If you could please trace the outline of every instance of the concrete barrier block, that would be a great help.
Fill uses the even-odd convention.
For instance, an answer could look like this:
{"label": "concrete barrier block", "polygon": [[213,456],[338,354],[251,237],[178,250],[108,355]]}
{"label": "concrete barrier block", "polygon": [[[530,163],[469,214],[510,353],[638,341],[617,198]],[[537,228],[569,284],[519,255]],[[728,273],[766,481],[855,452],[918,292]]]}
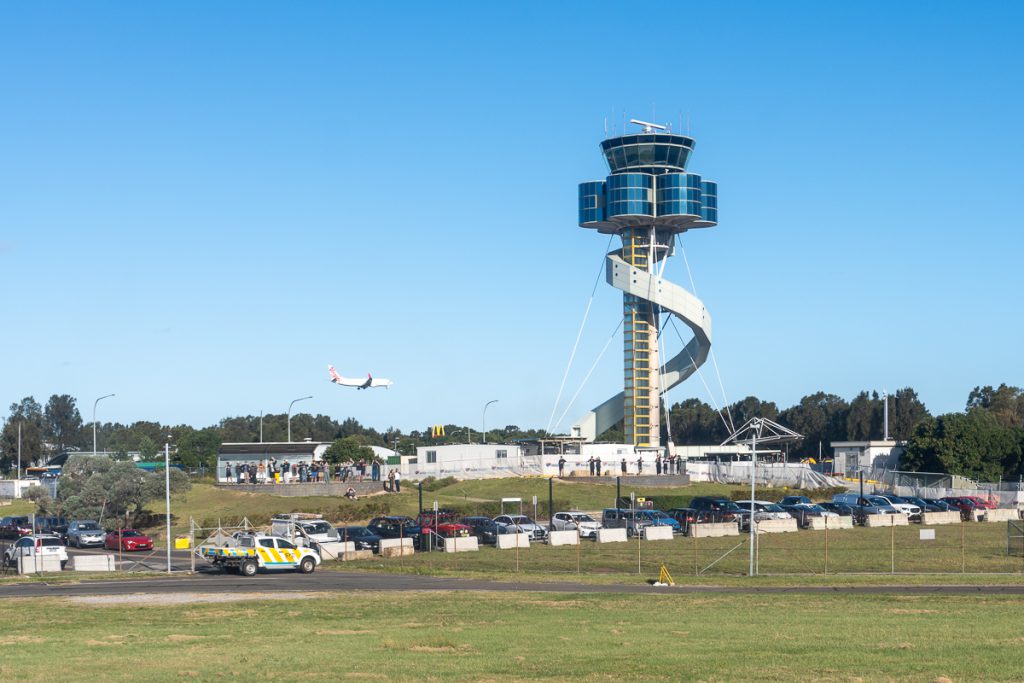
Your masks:
{"label": "concrete barrier block", "polygon": [[35,557],[19,557],[18,562],[18,574],[28,574],[46,572],[59,572],[62,570],[59,556],[47,555]]}
{"label": "concrete barrier block", "polygon": [[393,546],[385,548],[383,546],[380,550],[380,556],[384,558],[390,558],[408,556],[413,555],[415,551],[411,546]]}
{"label": "concrete barrier block", "polygon": [[998,509],[991,509],[986,511],[985,521],[990,522],[1002,522],[1019,519],[1019,514],[1016,509],[1000,508]]}
{"label": "concrete barrier block", "polygon": [[348,551],[343,553],[339,558],[340,561],[350,561],[372,559],[373,555],[373,550],[357,550],[355,551]]}
{"label": "concrete barrier block", "polygon": [[72,556],[69,561],[70,569],[74,571],[116,571],[116,557],[111,554],[102,554],[100,555],[80,555]]}
{"label": "concrete barrier block", "polygon": [[907,516],[903,514],[879,514],[877,515],[867,515],[865,519],[865,526],[870,527],[880,527],[903,526],[909,525],[909,520]]}
{"label": "concrete barrier block", "polygon": [[776,533],[797,532],[799,529],[796,518],[791,517],[787,519],[777,519],[765,520],[757,523],[757,529],[758,533]]}
{"label": "concrete barrier block", "polygon": [[624,528],[602,528],[597,531],[596,543],[626,542],[628,538],[627,535],[627,530]]}
{"label": "concrete barrier block", "polygon": [[391,539],[381,539],[380,544],[380,549],[382,553],[386,549],[392,549],[402,547],[413,549],[413,539],[409,538],[393,538]]}
{"label": "concrete barrier block", "polygon": [[579,535],[577,530],[565,530],[563,531],[550,531],[548,539],[549,545],[554,546],[577,545],[579,544]]}
{"label": "concrete barrier block", "polygon": [[443,544],[440,549],[446,552],[472,552],[480,550],[477,536],[467,536],[469,537],[447,538],[443,538]]}
{"label": "concrete barrier block", "polygon": [[648,541],[665,540],[672,540],[673,536],[673,529],[669,526],[649,526],[644,528],[643,529],[643,538]]}
{"label": "concrete barrier block", "polygon": [[501,549],[530,548],[530,534],[524,533],[517,534],[498,534],[496,537],[496,548]]}
{"label": "concrete barrier block", "polygon": [[851,529],[854,527],[853,518],[850,516],[827,516],[823,517],[812,517],[808,518],[808,530],[822,530]]}
{"label": "concrete barrier block", "polygon": [[961,515],[959,511],[946,511],[942,512],[922,512],[922,524],[930,526],[935,525],[959,524],[961,521]]}
{"label": "concrete barrier block", "polygon": [[710,537],[738,536],[740,532],[737,524],[732,522],[723,522],[721,523],[707,523],[691,524],[688,530],[688,535],[695,538]]}
{"label": "concrete barrier block", "polygon": [[354,542],[321,542],[317,543],[322,561],[329,561],[340,560],[345,553],[354,552],[355,548]]}

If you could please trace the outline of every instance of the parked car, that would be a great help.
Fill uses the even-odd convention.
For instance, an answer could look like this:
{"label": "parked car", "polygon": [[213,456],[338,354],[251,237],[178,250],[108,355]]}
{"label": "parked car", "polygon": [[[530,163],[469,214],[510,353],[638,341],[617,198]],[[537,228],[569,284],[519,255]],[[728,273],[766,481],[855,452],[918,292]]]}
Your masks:
{"label": "parked car", "polygon": [[668,526],[672,528],[673,534],[677,534],[682,533],[683,529],[679,521],[659,510],[652,510],[645,509],[636,511],[637,516],[641,519],[649,521],[651,526]]}
{"label": "parked car", "polygon": [[815,517],[838,516],[838,514],[829,511],[819,505],[813,504],[800,504],[784,506],[784,510],[792,517],[796,519],[797,523],[800,528],[805,528],[809,527],[811,518]]}
{"label": "parked car", "polygon": [[620,508],[609,508],[602,511],[602,525],[606,528],[625,528],[627,532],[627,536],[632,536],[641,532],[644,527],[648,526],[652,521],[638,514],[641,511],[636,511],[632,509]]}
{"label": "parked car", "polygon": [[742,519],[750,511],[746,512],[731,500],[721,497],[694,497],[689,506],[697,511],[698,523],[710,523],[735,522],[743,526]]}
{"label": "parked car", "polygon": [[685,534],[689,533],[689,526],[696,523],[698,514],[696,510],[692,508],[673,508],[665,511],[666,514],[679,522],[681,529],[681,533]]}
{"label": "parked car", "polygon": [[931,503],[921,498],[913,496],[901,496],[902,499],[916,505],[921,508],[922,512],[942,512],[948,510],[948,506],[944,504],[941,506]]}
{"label": "parked car", "polygon": [[496,523],[490,518],[482,516],[471,516],[462,518],[462,523],[470,527],[470,534],[477,537],[479,544],[495,544],[497,536],[500,532]]}
{"label": "parked car", "polygon": [[33,557],[54,556],[59,557],[62,570],[68,561],[68,557],[65,546],[58,536],[49,534],[30,534],[19,539],[4,551],[4,563],[8,566],[16,566],[19,557],[29,558]]}
{"label": "parked car", "polygon": [[945,497],[940,500],[946,502],[960,511],[962,520],[969,520],[974,510],[984,510],[984,508],[980,508],[975,501],[968,497]]}
{"label": "parked car", "polygon": [[415,545],[421,533],[420,528],[412,518],[407,516],[382,516],[372,519],[366,526],[371,532],[383,538],[412,538]]}
{"label": "parked car", "polygon": [[66,534],[68,527],[68,522],[65,518],[57,516],[35,517],[35,533],[45,535],[55,535],[61,538],[66,546],[67,540]]}
{"label": "parked car", "polygon": [[[753,500],[754,518],[758,523],[765,521],[776,519],[787,519],[791,516],[782,505],[769,501]],[[750,500],[734,501],[746,514],[740,519],[741,530],[749,530],[749,524],[751,504]]]}
{"label": "parked car", "polygon": [[581,538],[596,538],[598,529],[601,529],[601,523],[594,519],[588,514],[581,512],[557,512],[552,518],[552,525],[553,529],[558,531],[569,530],[576,530]]}
{"label": "parked car", "polygon": [[355,550],[370,550],[375,553],[379,553],[381,537],[374,533],[364,526],[349,526],[336,528],[339,538],[343,542],[353,542]]}
{"label": "parked car", "polygon": [[105,533],[97,522],[92,520],[72,520],[68,526],[67,535],[67,544],[80,548],[92,546],[104,546],[104,541]]}
{"label": "parked car", "polygon": [[899,512],[907,515],[910,520],[920,521],[922,511],[921,507],[892,494],[877,494],[869,496],[869,500],[877,499],[892,506]]}
{"label": "parked car", "polygon": [[524,515],[499,515],[493,519],[498,528],[500,533],[528,533],[533,540],[543,540],[547,538],[548,532],[544,526],[538,524],[528,517]]}
{"label": "parked car", "polygon": [[866,495],[862,497],[856,493],[846,493],[833,495],[833,502],[845,504],[849,505],[853,511],[853,518],[855,523],[864,525],[866,516],[880,514],[898,514],[898,511],[889,504],[878,501],[872,502],[869,496]]}
{"label": "parked car", "polygon": [[990,500],[979,496],[965,496],[963,497],[969,499],[976,503],[978,508],[985,509],[996,509],[998,506]]}
{"label": "parked car", "polygon": [[928,505],[938,508],[938,511],[959,511],[959,508],[945,500],[939,499],[922,498],[923,501]]}
{"label": "parked car", "polygon": [[134,529],[123,529],[108,532],[105,538],[104,547],[109,550],[138,551],[153,549],[154,543],[152,538]]}
{"label": "parked car", "polygon": [[0,520],[0,539],[15,540],[32,533],[32,527],[28,516],[7,516]]}
{"label": "parked car", "polygon": [[817,503],[818,505],[827,511],[832,512],[840,516],[853,516],[854,512],[853,507],[845,503],[827,502]]}
{"label": "parked car", "polygon": [[421,529],[421,533],[431,532],[446,538],[457,537],[465,537],[471,535],[471,527],[461,522],[458,514],[454,511],[441,509],[435,514],[433,510],[421,512],[415,522]]}

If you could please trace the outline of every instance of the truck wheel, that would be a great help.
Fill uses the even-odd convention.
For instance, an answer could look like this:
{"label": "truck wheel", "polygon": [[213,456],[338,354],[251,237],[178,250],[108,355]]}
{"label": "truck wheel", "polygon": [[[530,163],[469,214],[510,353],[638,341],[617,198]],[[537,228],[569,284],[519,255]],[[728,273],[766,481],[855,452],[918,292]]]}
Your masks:
{"label": "truck wheel", "polygon": [[313,572],[316,564],[314,559],[311,557],[306,557],[299,563],[299,571],[304,574],[308,574]]}
{"label": "truck wheel", "polygon": [[239,567],[239,571],[243,576],[250,577],[255,576],[258,569],[258,565],[256,561],[250,559],[242,561]]}

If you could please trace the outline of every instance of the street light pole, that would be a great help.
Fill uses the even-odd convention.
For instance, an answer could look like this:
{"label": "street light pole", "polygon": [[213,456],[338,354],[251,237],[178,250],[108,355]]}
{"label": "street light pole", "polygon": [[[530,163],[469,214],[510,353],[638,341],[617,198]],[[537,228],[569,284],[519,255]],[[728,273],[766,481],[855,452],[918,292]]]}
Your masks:
{"label": "street light pole", "polygon": [[292,441],[291,436],[290,423],[292,406],[297,402],[305,400],[312,399],[314,396],[308,396],[306,397],[298,398],[292,401],[289,406],[288,410],[287,423],[287,440],[289,444]]}
{"label": "street light pole", "polygon": [[486,403],[483,409],[482,426],[481,443],[486,445],[486,425],[485,421],[487,408],[492,404],[498,402],[498,400],[491,400]]}
{"label": "street light pole", "polygon": [[166,553],[167,573],[171,574],[171,527],[170,504],[169,467],[169,446],[170,434],[165,444],[165,490],[166,512]]}
{"label": "street light pole", "polygon": [[115,396],[116,395],[112,393],[98,398],[94,401],[93,418],[93,455],[95,456],[97,452],[97,439],[96,416],[96,409],[98,402],[104,399]]}

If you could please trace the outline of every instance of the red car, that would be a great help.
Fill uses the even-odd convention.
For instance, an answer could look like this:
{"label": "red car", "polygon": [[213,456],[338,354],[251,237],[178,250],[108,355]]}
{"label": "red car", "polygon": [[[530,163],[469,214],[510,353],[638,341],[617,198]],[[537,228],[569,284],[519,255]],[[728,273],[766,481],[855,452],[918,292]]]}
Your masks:
{"label": "red car", "polygon": [[422,512],[415,522],[420,526],[424,533],[431,532],[446,538],[457,537],[468,537],[473,529],[460,521],[460,516],[457,512],[449,510],[439,510],[436,515],[433,511]]}
{"label": "red car", "polygon": [[126,551],[145,550],[153,550],[153,539],[150,537],[136,530],[130,529],[124,529],[119,531],[111,531],[107,533],[104,543],[104,547],[109,550],[122,550]]}
{"label": "red car", "polygon": [[996,509],[997,505],[992,502],[986,499],[979,496],[964,496],[964,498],[971,500],[975,503],[977,507],[984,509]]}

